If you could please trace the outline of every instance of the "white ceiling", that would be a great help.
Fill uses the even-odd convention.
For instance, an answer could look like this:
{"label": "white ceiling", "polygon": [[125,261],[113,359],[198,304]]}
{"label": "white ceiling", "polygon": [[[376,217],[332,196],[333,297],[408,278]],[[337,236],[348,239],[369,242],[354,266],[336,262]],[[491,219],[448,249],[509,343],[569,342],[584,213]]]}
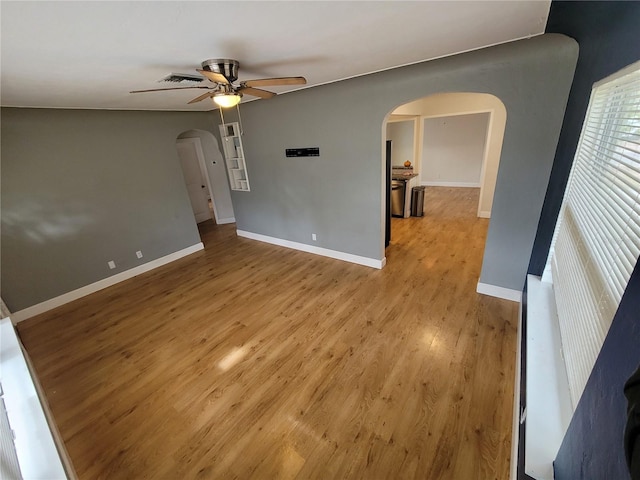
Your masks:
{"label": "white ceiling", "polygon": [[[214,108],[210,100],[187,106],[188,101],[203,92],[199,90],[129,94],[130,90],[184,85],[156,82],[170,72],[193,73],[203,60],[213,58],[233,58],[240,62],[240,80],[265,77],[303,75],[312,86],[544,33],[550,1],[406,1],[344,2],[283,1],[173,2],[1,2],[1,105],[6,106],[31,107],[199,111]],[[284,87],[273,87],[279,94],[288,90]]]}

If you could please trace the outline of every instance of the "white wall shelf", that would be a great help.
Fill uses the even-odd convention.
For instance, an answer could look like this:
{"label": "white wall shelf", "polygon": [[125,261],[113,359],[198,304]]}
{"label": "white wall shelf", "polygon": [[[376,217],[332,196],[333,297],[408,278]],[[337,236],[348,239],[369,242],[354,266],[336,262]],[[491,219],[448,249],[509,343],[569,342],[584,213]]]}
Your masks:
{"label": "white wall shelf", "polygon": [[242,191],[249,191],[250,187],[247,173],[239,124],[238,122],[223,124],[219,126],[223,147],[223,151],[231,190]]}

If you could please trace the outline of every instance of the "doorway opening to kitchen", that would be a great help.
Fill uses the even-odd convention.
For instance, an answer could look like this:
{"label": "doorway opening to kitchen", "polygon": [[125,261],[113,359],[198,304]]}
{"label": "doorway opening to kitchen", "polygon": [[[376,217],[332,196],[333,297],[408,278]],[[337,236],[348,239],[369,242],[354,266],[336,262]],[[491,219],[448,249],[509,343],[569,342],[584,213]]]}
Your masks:
{"label": "doorway opening to kitchen", "polygon": [[[383,135],[386,141],[385,150],[385,188],[387,204],[385,210],[386,246],[393,242],[394,232],[409,227],[425,215],[431,216],[427,223],[436,218],[443,218],[447,211],[456,218],[464,214],[474,218],[490,218],[506,121],[506,110],[503,103],[494,95],[467,92],[434,94],[399,106],[389,113],[383,125]],[[408,238],[403,235],[397,237]]]}

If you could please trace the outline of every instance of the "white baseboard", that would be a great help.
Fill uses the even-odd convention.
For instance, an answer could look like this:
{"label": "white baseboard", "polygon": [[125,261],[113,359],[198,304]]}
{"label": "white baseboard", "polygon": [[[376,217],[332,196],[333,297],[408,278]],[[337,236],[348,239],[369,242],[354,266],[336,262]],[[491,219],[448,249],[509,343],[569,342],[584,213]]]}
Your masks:
{"label": "white baseboard", "polygon": [[452,182],[430,181],[422,181],[420,184],[423,186],[451,187],[479,188],[481,187],[481,184],[476,182]]}
{"label": "white baseboard", "polygon": [[480,218],[490,218],[491,216],[491,211],[479,211],[477,215]]}
{"label": "white baseboard", "polygon": [[517,302],[521,302],[522,297],[522,293],[521,291],[498,286],[482,283],[478,282],[476,291],[478,293],[495,297]]}
{"label": "white baseboard", "polygon": [[203,242],[199,243],[165,256],[125,271],[106,278],[72,291],[11,314],[10,317],[14,324],[53,309],[70,302],[126,280],[196,252],[205,248]]}
{"label": "white baseboard", "polygon": [[379,269],[382,269],[386,263],[386,257],[381,260],[356,255],[333,250],[278,238],[241,230],[237,230],[237,235],[242,237],[289,248],[336,259]]}
{"label": "white baseboard", "polygon": [[216,223],[220,225],[225,224],[234,223],[236,222],[235,217],[228,217],[230,218],[225,218],[216,220]]}

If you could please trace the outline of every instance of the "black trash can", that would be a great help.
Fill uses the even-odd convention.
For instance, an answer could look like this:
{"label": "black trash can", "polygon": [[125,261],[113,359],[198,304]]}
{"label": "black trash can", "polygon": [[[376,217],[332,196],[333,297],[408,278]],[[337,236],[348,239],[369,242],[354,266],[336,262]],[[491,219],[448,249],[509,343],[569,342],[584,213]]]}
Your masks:
{"label": "black trash can", "polygon": [[412,188],[411,212],[411,216],[420,217],[424,215],[424,204],[425,186],[418,186]]}

